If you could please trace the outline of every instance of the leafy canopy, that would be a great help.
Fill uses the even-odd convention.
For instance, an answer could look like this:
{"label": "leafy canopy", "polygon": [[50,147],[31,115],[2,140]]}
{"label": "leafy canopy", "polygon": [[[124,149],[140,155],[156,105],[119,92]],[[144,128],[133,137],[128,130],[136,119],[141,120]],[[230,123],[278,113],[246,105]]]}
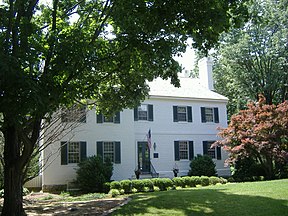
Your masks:
{"label": "leafy canopy", "polygon": [[228,97],[230,99],[228,109],[230,115],[244,108],[248,100],[257,101],[260,93],[264,95],[268,104],[278,104],[288,99],[288,40],[287,36],[288,32],[287,18],[288,14],[288,0],[281,1],[267,0],[255,0],[249,7],[249,11],[250,17],[248,22],[244,27],[234,29],[228,33],[223,33],[221,42],[216,55],[216,63],[214,73],[216,82],[215,87],[218,92]]}

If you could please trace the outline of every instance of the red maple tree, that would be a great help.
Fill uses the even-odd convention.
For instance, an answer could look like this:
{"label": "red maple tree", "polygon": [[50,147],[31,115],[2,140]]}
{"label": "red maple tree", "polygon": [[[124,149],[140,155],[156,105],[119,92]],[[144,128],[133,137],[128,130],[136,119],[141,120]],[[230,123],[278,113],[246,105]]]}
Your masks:
{"label": "red maple tree", "polygon": [[221,129],[218,135],[223,139],[216,142],[214,145],[223,146],[224,149],[229,152],[229,157],[226,162],[230,164],[234,164],[238,160],[246,158],[251,158],[261,165],[265,172],[267,179],[273,179],[281,172],[283,172],[283,167],[288,166],[288,100],[278,105],[271,105],[265,104],[265,98],[261,95],[257,103],[248,103],[248,109],[240,111],[239,114],[233,115],[227,128]]}

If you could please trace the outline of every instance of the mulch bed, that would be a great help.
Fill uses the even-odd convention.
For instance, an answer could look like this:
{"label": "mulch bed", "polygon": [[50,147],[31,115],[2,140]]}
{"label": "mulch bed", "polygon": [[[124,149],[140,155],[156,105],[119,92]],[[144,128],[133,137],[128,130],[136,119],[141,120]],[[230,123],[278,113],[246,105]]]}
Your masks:
{"label": "mulch bed", "polygon": [[[67,202],[63,202],[59,201],[59,196],[42,193],[29,195],[24,197],[24,209],[28,216],[58,216],[62,215],[77,216],[85,216],[87,215],[92,216],[99,215],[103,216],[107,215],[119,207],[127,203],[130,199],[126,197],[122,198],[109,198],[87,201]],[[46,200],[40,199],[46,196],[53,196],[53,198]]]}

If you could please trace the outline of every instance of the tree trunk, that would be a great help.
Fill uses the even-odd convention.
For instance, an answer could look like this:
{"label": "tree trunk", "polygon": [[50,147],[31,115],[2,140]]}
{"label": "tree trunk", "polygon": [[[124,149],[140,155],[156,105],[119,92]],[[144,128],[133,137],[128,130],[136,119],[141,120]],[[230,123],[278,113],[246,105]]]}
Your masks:
{"label": "tree trunk", "polygon": [[21,145],[19,141],[17,131],[15,126],[8,125],[4,130],[5,145],[4,148],[4,202],[1,216],[22,216],[26,215],[23,206],[22,186],[23,180],[21,157],[20,156]]}

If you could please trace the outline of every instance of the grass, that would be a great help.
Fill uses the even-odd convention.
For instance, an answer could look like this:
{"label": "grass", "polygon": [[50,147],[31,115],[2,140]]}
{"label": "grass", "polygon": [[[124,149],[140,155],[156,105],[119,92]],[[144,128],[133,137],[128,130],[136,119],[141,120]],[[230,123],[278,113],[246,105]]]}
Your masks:
{"label": "grass", "polygon": [[126,205],[117,210],[112,214],[113,216],[128,215],[164,215],[185,216],[189,215],[196,216],[263,216],[288,216],[288,179],[281,180],[243,183],[232,183],[224,185],[218,185],[198,188],[186,189],[162,192],[147,193],[139,194],[131,196],[132,200]]}

